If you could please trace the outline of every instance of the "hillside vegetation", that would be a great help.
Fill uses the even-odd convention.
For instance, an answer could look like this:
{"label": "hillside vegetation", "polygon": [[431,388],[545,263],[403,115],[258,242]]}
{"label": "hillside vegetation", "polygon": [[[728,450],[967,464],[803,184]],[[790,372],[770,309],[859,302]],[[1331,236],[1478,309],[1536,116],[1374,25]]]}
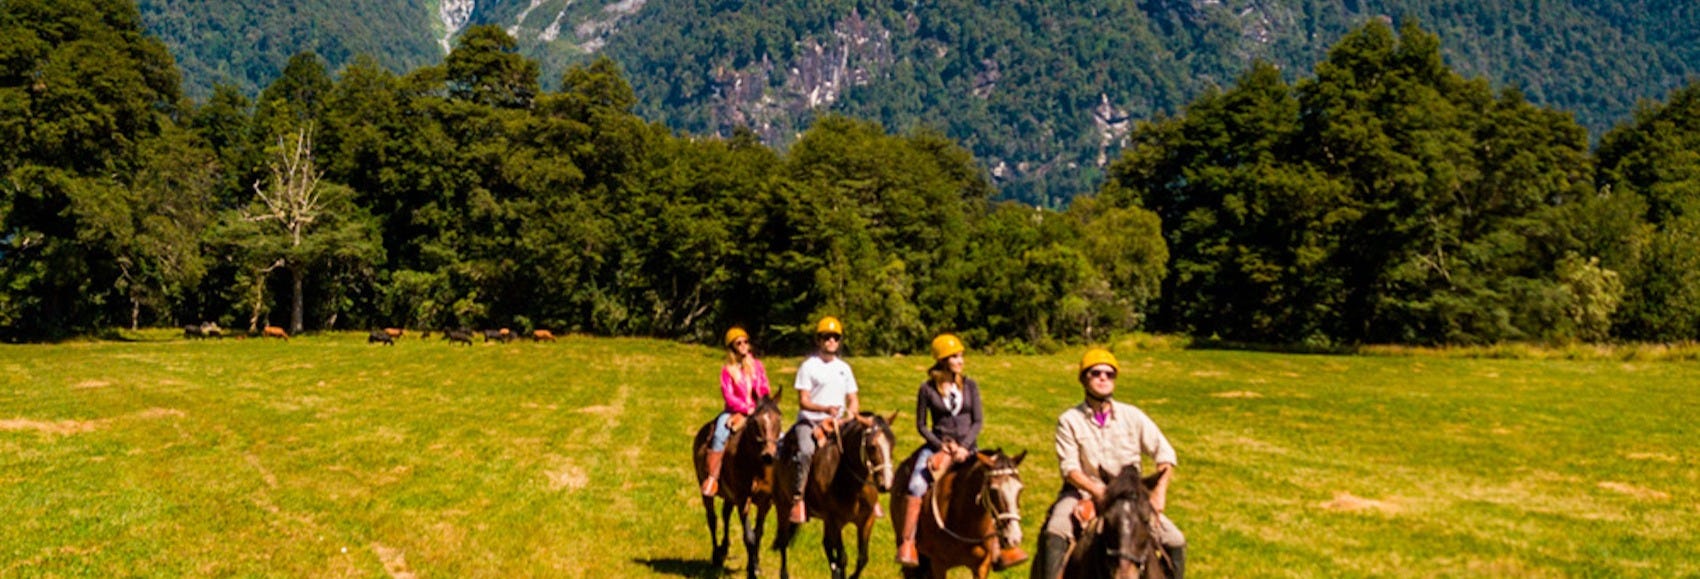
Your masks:
{"label": "hillside vegetation", "polygon": [[255,99],[226,86],[202,104],[184,100],[170,53],[143,29],[136,7],[110,0],[12,0],[0,5],[0,37],[13,39],[0,64],[0,151],[0,337],[14,341],[55,339],[109,328],[216,323],[247,332],[391,327],[544,329],[706,341],[737,324],[779,351],[801,351],[814,321],[827,314],[844,319],[863,354],[911,351],[937,332],[953,331],[990,352],[1040,352],[1146,329],[1210,339],[1329,348],[1369,343],[1456,344],[1682,341],[1700,338],[1700,248],[1694,210],[1700,202],[1700,84],[1678,89],[1605,135],[1596,152],[1573,117],[1447,66],[1441,37],[1409,21],[1396,30],[1375,19],[1343,36],[1308,77],[1291,81],[1279,68],[1261,64],[1160,121],[1139,124],[1099,191],[1058,210],[1004,201],[965,143],[926,128],[901,131],[855,116],[824,115],[785,149],[767,147],[751,129],[723,138],[682,135],[639,114],[641,98],[617,63],[607,57],[568,69],[550,90],[516,38],[498,26],[472,25],[440,62],[398,74],[365,57],[334,74],[317,54],[297,53]]}
{"label": "hillside vegetation", "polygon": [[[689,454],[691,436],[720,406],[714,379],[721,352],[664,341],[567,337],[559,343],[459,346],[405,336],[394,347],[370,346],[356,333],[278,341],[186,341],[152,331],[142,341],[0,347],[0,518],[0,574],[17,575],[516,575],[651,577],[714,574]],[[1174,350],[1138,351],[1123,347],[1118,397],[1149,412],[1178,449],[1180,468],[1167,505],[1190,541],[1189,568],[1200,576],[1431,576],[1439,570],[1467,575],[1668,577],[1700,574],[1697,455],[1692,418],[1682,412],[1700,375],[1692,363],[1317,356]],[[983,385],[987,410],[982,445],[1031,453],[1023,464],[1022,522],[1029,548],[1060,481],[1051,445],[1055,416],[1081,398],[1071,376],[1078,349],[1051,356],[968,356],[966,371]],[[915,387],[924,377],[924,358],[854,357],[865,409],[900,412],[898,441],[905,453],[919,442],[912,423]],[[824,576],[819,523],[810,523],[791,552],[794,576]],[[897,577],[890,521],[881,519],[874,534],[868,578]],[[767,358],[776,385],[789,386],[797,358]],[[740,571],[746,558],[736,547],[727,566]],[[766,553],[765,576],[776,574],[777,556]]]}
{"label": "hillside vegetation", "polygon": [[[1034,1],[1018,3],[813,1],[781,2],[496,0],[458,3],[431,1],[264,3],[219,1],[142,0],[143,20],[170,45],[185,73],[188,93],[205,99],[216,82],[233,82],[252,97],[283,69],[289,54],[314,49],[338,71],[358,54],[369,54],[396,73],[441,59],[447,45],[440,41],[478,24],[496,24],[516,37],[524,54],[543,63],[543,84],[553,89],[566,68],[606,54],[622,65],[637,92],[637,113],[681,131],[727,135],[738,125],[754,127],[769,145],[789,145],[823,113],[850,114],[901,130],[930,125],[971,149],[1007,198],[1056,207],[1096,186],[1135,122],[1174,112],[1212,88],[1225,87],[1260,59],[1277,65],[1291,81],[1305,76],[1346,33],[1370,20],[1417,21],[1442,37],[1446,62],[1467,76],[1522,90],[1536,104],[1573,112],[1595,138],[1630,115],[1637,101],[1660,97],[1700,71],[1700,9],[1688,2],[1566,0],[1465,3],[1430,0],[1257,2],[1252,0]],[[444,17],[441,7],[461,3],[468,12]]]}

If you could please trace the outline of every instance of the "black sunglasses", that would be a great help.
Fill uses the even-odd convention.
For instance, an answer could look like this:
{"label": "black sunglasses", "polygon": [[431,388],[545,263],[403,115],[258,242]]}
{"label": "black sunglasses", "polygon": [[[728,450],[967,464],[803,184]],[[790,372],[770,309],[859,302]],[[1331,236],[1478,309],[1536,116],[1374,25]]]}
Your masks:
{"label": "black sunglasses", "polygon": [[822,334],[818,337],[823,341],[842,341],[842,336],[839,334]]}
{"label": "black sunglasses", "polygon": [[1114,370],[1090,369],[1092,370],[1088,370],[1087,375],[1092,378],[1105,377],[1105,378],[1114,379],[1117,377],[1117,372]]}

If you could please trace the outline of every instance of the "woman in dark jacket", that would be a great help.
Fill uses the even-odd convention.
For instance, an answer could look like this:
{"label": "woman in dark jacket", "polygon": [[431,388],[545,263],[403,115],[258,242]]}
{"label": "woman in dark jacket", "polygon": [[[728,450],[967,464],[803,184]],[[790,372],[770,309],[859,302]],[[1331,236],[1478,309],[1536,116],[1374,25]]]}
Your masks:
{"label": "woman in dark jacket", "polygon": [[964,375],[964,343],[953,334],[941,334],[932,341],[932,351],[936,363],[929,371],[929,379],[920,385],[917,397],[916,426],[925,443],[916,453],[913,472],[908,482],[903,521],[899,536],[898,561],[905,566],[918,566],[918,557],[915,547],[915,536],[921,501],[930,485],[932,472],[944,472],[949,466],[969,459],[977,449],[977,438],[983,427],[983,410],[978,384]]}

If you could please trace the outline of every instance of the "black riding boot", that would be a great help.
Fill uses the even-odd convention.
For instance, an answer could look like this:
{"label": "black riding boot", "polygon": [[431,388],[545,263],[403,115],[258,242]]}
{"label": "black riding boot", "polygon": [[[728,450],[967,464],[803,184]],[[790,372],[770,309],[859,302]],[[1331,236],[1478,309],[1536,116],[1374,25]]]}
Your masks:
{"label": "black riding boot", "polygon": [[1040,560],[1034,563],[1031,569],[1031,579],[1056,579],[1060,576],[1065,565],[1069,546],[1069,538],[1046,532],[1041,532],[1039,550]]}
{"label": "black riding boot", "polygon": [[1186,547],[1184,546],[1173,547],[1163,546],[1164,551],[1171,563],[1172,572],[1169,576],[1173,579],[1184,579],[1185,561],[1185,555]]}

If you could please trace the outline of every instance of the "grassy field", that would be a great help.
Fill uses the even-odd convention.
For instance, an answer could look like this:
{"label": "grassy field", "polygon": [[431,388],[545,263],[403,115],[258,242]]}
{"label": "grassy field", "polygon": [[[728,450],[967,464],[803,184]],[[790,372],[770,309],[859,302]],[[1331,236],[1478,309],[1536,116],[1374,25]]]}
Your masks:
{"label": "grassy field", "polygon": [[[0,575],[123,575],[714,576],[689,460],[689,438],[717,409],[718,350],[651,340],[566,337],[560,343],[457,346],[405,337],[394,347],[368,346],[354,333],[277,341],[187,342],[159,330],[141,340],[0,348]],[[1432,356],[1333,356],[1123,348],[1120,398],[1142,407],[1163,427],[1180,454],[1181,469],[1170,496],[1170,513],[1190,538],[1189,567],[1197,576],[1694,576],[1700,571],[1700,451],[1694,423],[1700,412],[1700,364],[1682,361],[1464,359]],[[1055,415],[1080,399],[1071,372],[1079,351],[1032,357],[970,355],[968,371],[983,384],[988,410],[983,445],[1030,451],[1023,508],[1029,548],[1059,482],[1050,442]],[[914,447],[912,398],[926,359],[852,358],[867,409],[902,412],[899,446]],[[792,571],[798,577],[825,576],[818,525],[811,522],[793,550]],[[881,520],[868,576],[896,576],[890,522]],[[775,383],[788,385],[797,359],[767,359]],[[743,551],[735,547],[727,567],[742,571]],[[778,557],[768,554],[763,571],[775,577]]]}

